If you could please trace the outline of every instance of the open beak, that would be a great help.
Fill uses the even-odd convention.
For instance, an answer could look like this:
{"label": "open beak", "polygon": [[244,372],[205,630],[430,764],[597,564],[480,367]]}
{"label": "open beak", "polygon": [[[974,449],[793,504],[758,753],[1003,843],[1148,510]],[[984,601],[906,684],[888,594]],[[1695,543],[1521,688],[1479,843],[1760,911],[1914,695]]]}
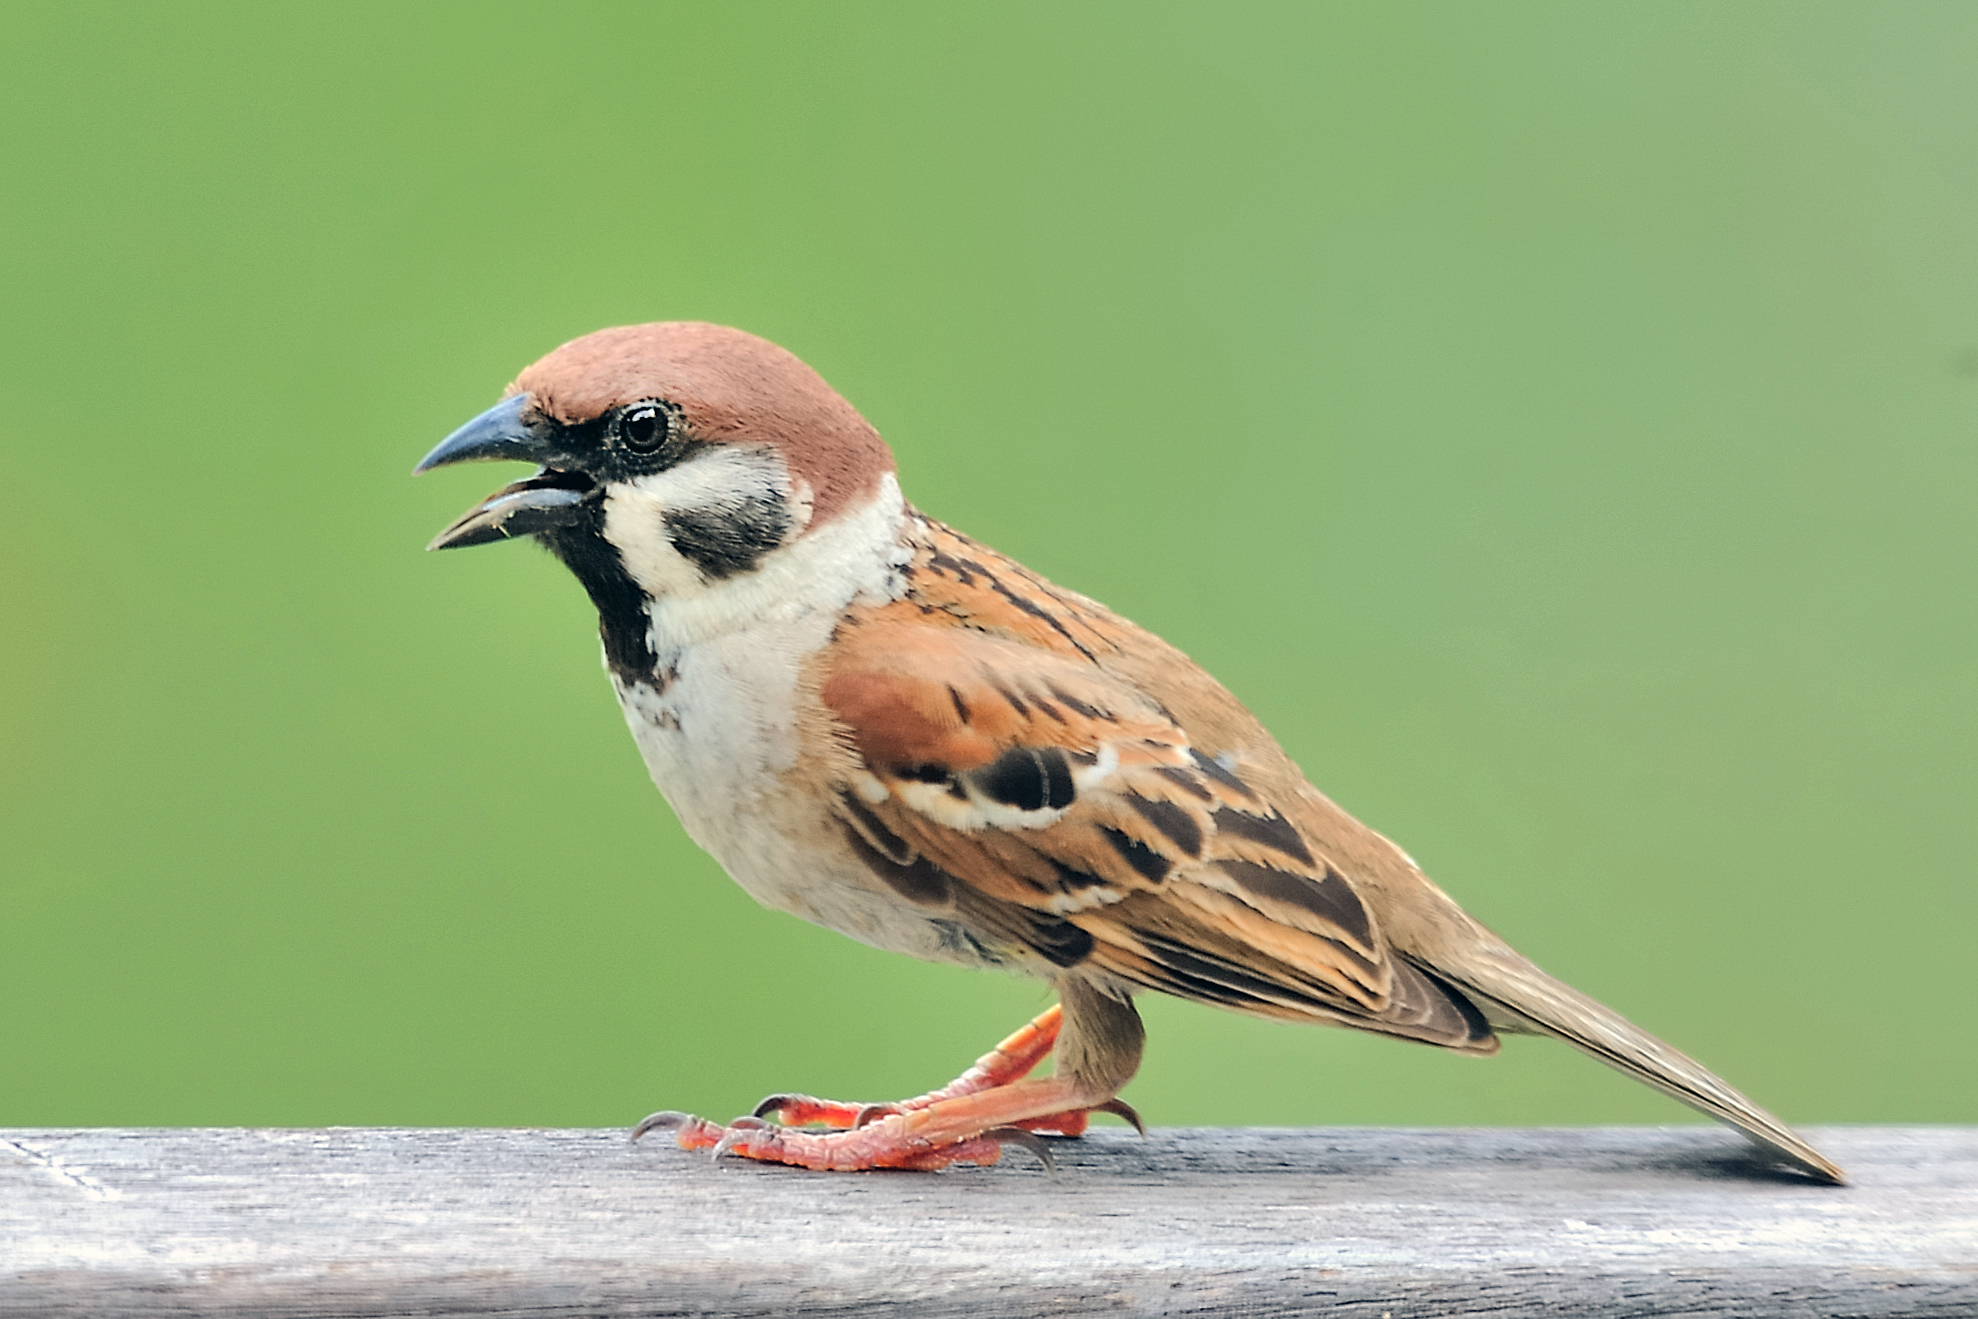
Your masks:
{"label": "open beak", "polygon": [[597,488],[593,481],[581,472],[557,469],[552,463],[563,456],[556,445],[556,428],[543,420],[526,417],[530,396],[521,394],[506,399],[457,429],[423,458],[414,469],[415,475],[437,467],[473,461],[515,460],[538,463],[540,469],[531,476],[498,489],[455,521],[429,543],[428,550],[462,547],[533,534],[569,525],[584,515],[580,505]]}

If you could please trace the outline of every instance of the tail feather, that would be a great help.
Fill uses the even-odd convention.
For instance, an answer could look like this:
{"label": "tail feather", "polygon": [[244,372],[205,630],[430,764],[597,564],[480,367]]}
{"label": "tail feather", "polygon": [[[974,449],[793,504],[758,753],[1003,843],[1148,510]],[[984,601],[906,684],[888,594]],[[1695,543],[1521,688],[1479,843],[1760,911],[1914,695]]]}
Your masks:
{"label": "tail feather", "polygon": [[1600,1003],[1553,978],[1486,934],[1487,943],[1452,959],[1437,958],[1428,969],[1472,997],[1492,1025],[1511,1032],[1548,1035],[1560,1038],[1613,1068],[1738,1130],[1751,1140],[1816,1177],[1837,1184],[1846,1182],[1844,1172],[1775,1118],[1698,1063],[1644,1031]]}

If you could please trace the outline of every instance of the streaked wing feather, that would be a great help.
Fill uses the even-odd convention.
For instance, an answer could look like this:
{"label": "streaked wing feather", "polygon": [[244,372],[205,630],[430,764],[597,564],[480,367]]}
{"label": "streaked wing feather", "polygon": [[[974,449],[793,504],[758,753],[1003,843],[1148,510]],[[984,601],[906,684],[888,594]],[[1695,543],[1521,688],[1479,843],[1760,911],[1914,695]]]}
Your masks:
{"label": "streaked wing feather", "polygon": [[901,895],[962,924],[999,955],[1097,971],[1125,982],[1272,1018],[1329,1021],[1474,1051],[1495,1049],[1488,1025],[1457,991],[1391,952],[1357,886],[1243,774],[1240,756],[1223,747],[1200,747],[1157,698],[1107,670],[1103,658],[1118,641],[1090,607],[976,545],[924,548],[908,598],[847,617],[822,682],[823,701],[845,728],[858,764],[842,796],[842,820],[855,849]]}

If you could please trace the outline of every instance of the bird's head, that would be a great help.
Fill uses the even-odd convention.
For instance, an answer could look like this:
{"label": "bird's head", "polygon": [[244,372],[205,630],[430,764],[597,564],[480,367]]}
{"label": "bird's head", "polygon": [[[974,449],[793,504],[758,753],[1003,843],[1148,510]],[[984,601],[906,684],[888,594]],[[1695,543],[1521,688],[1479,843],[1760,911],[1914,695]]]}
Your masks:
{"label": "bird's head", "polygon": [[845,516],[868,508],[891,485],[892,456],[874,428],[800,359],[773,344],[735,329],[702,323],[672,322],[604,329],[562,345],[520,373],[501,402],[459,428],[422,459],[415,472],[465,461],[516,460],[538,464],[536,473],[496,490],[435,537],[428,548],[445,549],[534,536],[571,568],[599,608],[608,657],[616,669],[638,669],[651,659],[643,613],[652,601],[695,596],[756,573],[778,554]]}
{"label": "bird's head", "polygon": [[539,465],[536,473],[496,490],[439,534],[428,548],[453,548],[533,535],[571,567],[605,615],[631,591],[648,600],[692,594],[755,571],[774,553],[872,501],[893,468],[891,453],[872,426],[812,370],[788,351],[739,330],[702,323],[672,322],[604,329],[565,344],[522,371],[499,403],[455,431],[421,460],[414,472],[462,462],[517,459]]}
{"label": "bird's head", "polygon": [[651,551],[650,535],[665,534],[688,567],[715,580],[750,570],[762,556],[869,498],[894,462],[872,425],[797,357],[769,342],[732,328],[692,322],[670,322],[604,329],[563,345],[521,372],[499,403],[456,430],[421,460],[414,473],[466,461],[517,460],[539,464],[540,471],[493,493],[436,536],[429,549],[455,548],[535,534],[555,545],[559,532],[589,524],[602,534],[627,533],[619,551]]}

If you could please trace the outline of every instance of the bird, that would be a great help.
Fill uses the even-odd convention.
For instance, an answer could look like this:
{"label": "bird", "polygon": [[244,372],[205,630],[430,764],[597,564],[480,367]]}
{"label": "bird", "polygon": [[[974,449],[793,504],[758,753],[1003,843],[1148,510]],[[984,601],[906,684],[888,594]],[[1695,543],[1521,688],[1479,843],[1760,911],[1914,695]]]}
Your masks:
{"label": "bird", "polygon": [[860,1103],[782,1092],[725,1124],[666,1109],[633,1131],[671,1130],[679,1146],[821,1171],[993,1164],[1007,1145],[1042,1149],[1041,1135],[1078,1136],[1096,1112],[1145,1126],[1119,1093],[1139,1070],[1145,1035],[1134,997],[1150,990],[1260,1018],[1356,1029],[1472,1055],[1494,1054],[1504,1033],[1554,1037],[1740,1131],[1772,1158],[1817,1181],[1842,1183],[1842,1169],[1703,1066],[1535,966],[1449,898],[1402,849],[1324,796],[1237,698],[1173,645],[918,510],[904,499],[890,447],[857,410],[793,353],[745,331],[698,321],[607,327],[561,345],[519,373],[498,402],[433,447],[414,473],[468,461],[526,461],[536,471],[491,493],[432,539],[430,550],[532,538],[569,569],[597,609],[604,667],[649,773],[689,836],[758,902],[878,947],[933,961],[1026,974],[1047,982],[1057,1001],[945,1086],[899,1102]]}

